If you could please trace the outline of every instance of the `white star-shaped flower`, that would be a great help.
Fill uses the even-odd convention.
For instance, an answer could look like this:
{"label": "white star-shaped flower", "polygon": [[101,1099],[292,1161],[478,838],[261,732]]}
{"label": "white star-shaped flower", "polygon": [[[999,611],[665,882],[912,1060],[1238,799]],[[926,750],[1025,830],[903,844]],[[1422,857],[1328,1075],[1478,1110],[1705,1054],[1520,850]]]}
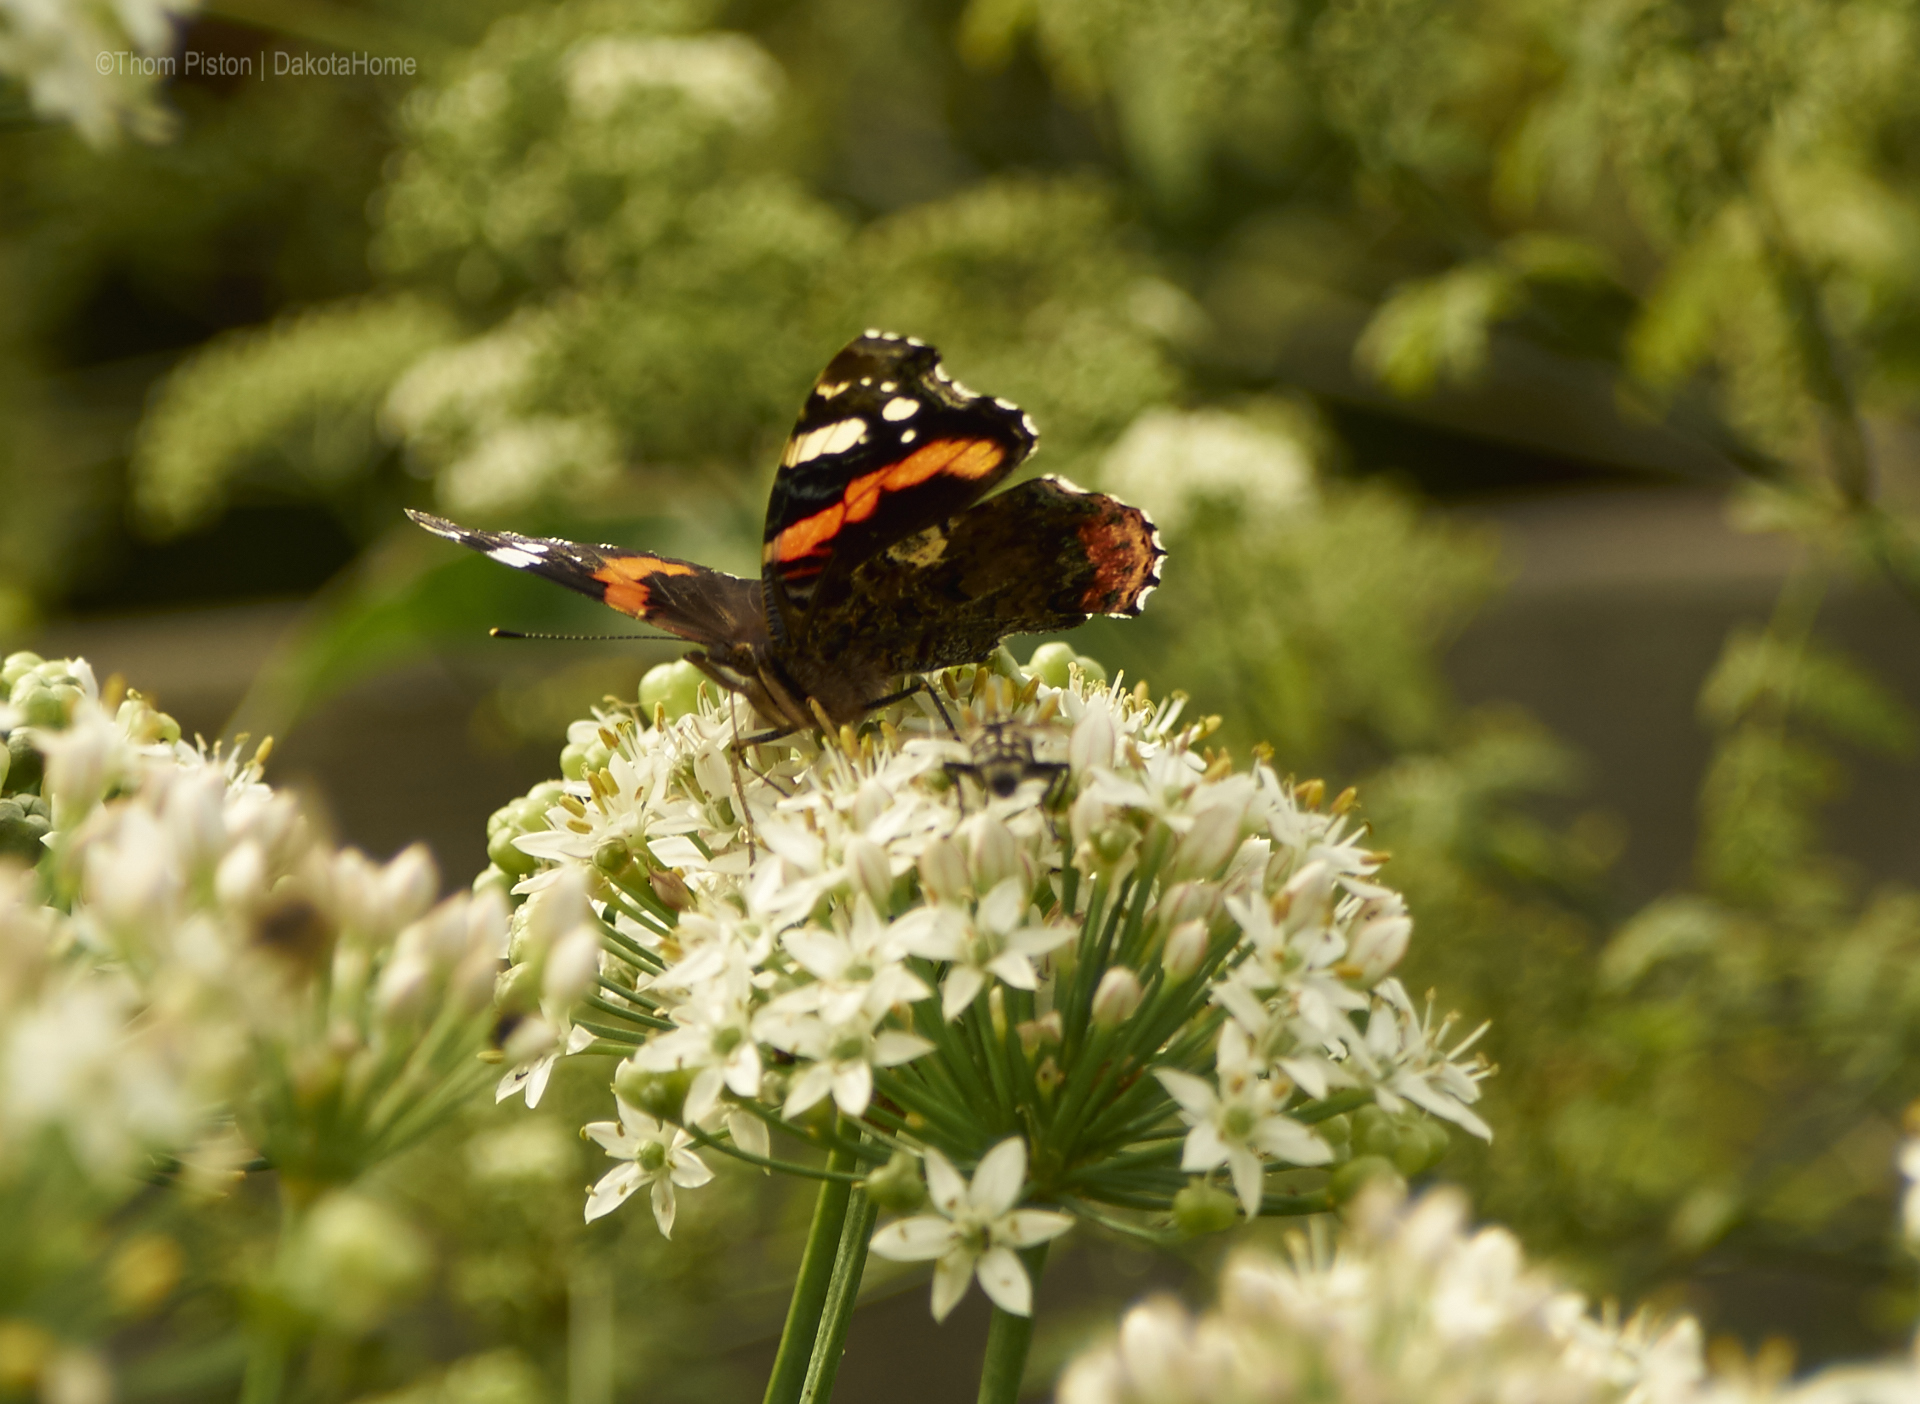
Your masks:
{"label": "white star-shaped flower", "polygon": [[614,1210],[639,1188],[650,1184],[653,1213],[662,1235],[670,1237],[675,1215],[674,1187],[697,1188],[712,1180],[712,1172],[688,1147],[692,1139],[685,1130],[664,1125],[616,1098],[620,1122],[589,1122],[582,1131],[603,1147],[609,1157],[625,1162],[610,1171],[592,1188],[584,1216],[590,1222]]}
{"label": "white star-shaped flower", "polygon": [[1231,1019],[1223,1025],[1217,1052],[1218,1090],[1197,1076],[1171,1069],[1155,1069],[1155,1075],[1178,1105],[1191,1128],[1184,1145],[1182,1170],[1205,1171],[1227,1163],[1243,1208],[1250,1219],[1259,1213],[1264,1184],[1263,1153],[1296,1166],[1319,1165],[1331,1160],[1331,1150],[1308,1127],[1278,1112],[1274,1085],[1260,1074],[1248,1035]]}
{"label": "white star-shaped flower", "polygon": [[1000,1309],[1023,1317],[1031,1314],[1032,1284],[1015,1251],[1048,1241],[1069,1230],[1074,1220],[1064,1212],[1015,1208],[1025,1184],[1027,1152],[1024,1140],[1016,1136],[998,1144],[981,1159],[970,1184],[936,1148],[925,1151],[925,1167],[932,1204],[937,1213],[919,1215],[886,1225],[871,1240],[871,1251],[896,1261],[937,1261],[932,1288],[932,1315],[943,1321],[963,1297],[976,1274],[984,1291]]}
{"label": "white star-shaped flower", "polygon": [[908,951],[928,959],[950,962],[950,968],[941,985],[943,1017],[950,1021],[958,1017],[994,978],[1016,989],[1037,989],[1038,980],[1033,958],[1058,948],[1076,937],[1078,928],[1064,924],[1046,925],[1028,922],[1029,906],[1026,883],[1019,877],[1007,877],[982,898],[970,919],[962,909],[940,903],[917,909],[894,925]]}

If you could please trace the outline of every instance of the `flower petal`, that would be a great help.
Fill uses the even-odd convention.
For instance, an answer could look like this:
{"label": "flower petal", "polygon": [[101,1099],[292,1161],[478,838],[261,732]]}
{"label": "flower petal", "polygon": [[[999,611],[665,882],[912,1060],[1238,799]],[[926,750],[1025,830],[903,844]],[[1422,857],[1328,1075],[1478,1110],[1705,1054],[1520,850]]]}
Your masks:
{"label": "flower petal", "polygon": [[644,1175],[637,1165],[629,1162],[613,1168],[593,1187],[585,1208],[585,1220],[590,1222],[613,1211],[636,1189],[646,1181]]}
{"label": "flower petal", "polygon": [[656,1223],[663,1237],[670,1238],[676,1212],[676,1204],[672,1182],[666,1175],[654,1180],[652,1190],[652,1206]]}
{"label": "flower petal", "polygon": [[997,1143],[978,1163],[967,1198],[973,1209],[986,1218],[996,1218],[1010,1211],[1019,1200],[1024,1186],[1028,1158],[1025,1140],[1017,1135]]}
{"label": "flower petal", "polygon": [[984,1291],[997,1306],[1013,1315],[1031,1316],[1032,1292],[1030,1279],[1016,1254],[1007,1247],[992,1247],[980,1259],[977,1266],[977,1274]]}
{"label": "flower petal", "polygon": [[1072,1215],[1056,1211],[1025,1209],[1014,1211],[1003,1216],[993,1224],[993,1237],[996,1242],[1014,1248],[1024,1248],[1048,1241],[1063,1234],[1073,1227],[1075,1221]]}
{"label": "flower petal", "polygon": [[965,1295],[973,1277],[974,1256],[963,1248],[956,1248],[941,1258],[936,1266],[932,1287],[932,1313],[936,1321],[943,1321]]}
{"label": "flower petal", "polygon": [[923,1163],[931,1201],[938,1210],[949,1217],[956,1215],[967,1201],[968,1186],[966,1181],[940,1150],[930,1147],[924,1152]]}
{"label": "flower petal", "polygon": [[959,1017],[973,1001],[986,981],[984,973],[974,966],[957,965],[950,970],[942,984],[942,1017],[949,1022]]}
{"label": "flower petal", "polygon": [[949,1220],[933,1215],[919,1215],[888,1224],[875,1234],[870,1243],[870,1251],[893,1261],[925,1261],[940,1257],[952,1249],[957,1231]]}

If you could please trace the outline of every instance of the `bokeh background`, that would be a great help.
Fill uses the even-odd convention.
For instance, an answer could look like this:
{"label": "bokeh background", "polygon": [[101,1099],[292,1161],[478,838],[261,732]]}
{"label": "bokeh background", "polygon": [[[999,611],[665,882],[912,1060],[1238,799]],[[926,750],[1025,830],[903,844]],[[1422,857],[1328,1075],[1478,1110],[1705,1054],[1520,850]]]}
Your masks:
{"label": "bokeh background", "polygon": [[[1269,744],[1281,770],[1354,785],[1419,923],[1410,976],[1489,1033],[1491,1148],[1458,1144],[1437,1171],[1598,1295],[1686,1308],[1747,1348],[1784,1334],[1809,1363],[1895,1344],[1914,1317],[1913,1267],[1893,1241],[1894,1151],[1920,1080],[1920,801],[1911,702],[1920,696],[1920,567],[1910,514],[1920,433],[1920,9],[1899,0],[769,0],[227,0],[191,5],[0,0],[0,645],[87,656],[207,735],[275,735],[272,779],[308,790],[344,838],[382,856],[424,836],[453,887],[484,867],[486,815],[555,770],[566,722],[673,654],[660,644],[489,642],[486,628],[618,632],[620,619],[409,528],[408,504],[485,526],[630,543],[749,572],[778,446],[814,373],[851,334],[878,325],[937,343],[957,376],[1027,407],[1044,436],[1035,467],[1122,494],[1157,514],[1172,558],[1144,620],[1088,626],[1074,646],[1219,716],[1235,750]],[[757,1396],[807,1206],[748,1176],[688,1201],[670,1247],[638,1213],[584,1229],[578,1187],[599,1171],[569,1135],[607,1070],[568,1067],[541,1113],[483,1108],[391,1174],[437,1254],[429,1297],[315,1366],[303,1400],[395,1394],[515,1404]],[[129,1398],[227,1398],[250,1229],[230,1206],[219,1230],[176,1226],[174,1280],[114,1338]],[[934,1332],[904,1281],[875,1283],[840,1381],[842,1398],[969,1398],[983,1312]],[[1200,1264],[1087,1243],[1048,1280],[1035,1383],[1116,1303]]]}

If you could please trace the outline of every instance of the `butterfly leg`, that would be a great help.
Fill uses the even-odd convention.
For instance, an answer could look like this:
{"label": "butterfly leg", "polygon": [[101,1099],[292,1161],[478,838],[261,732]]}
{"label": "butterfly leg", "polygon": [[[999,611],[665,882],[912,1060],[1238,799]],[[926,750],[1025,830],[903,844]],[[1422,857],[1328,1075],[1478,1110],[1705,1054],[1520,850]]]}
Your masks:
{"label": "butterfly leg", "polygon": [[728,748],[729,766],[739,805],[742,828],[747,838],[750,865],[757,862],[757,843],[741,772],[741,758],[742,744],[739,734],[734,693],[728,694],[729,714],[734,733],[734,742]]}
{"label": "butterfly leg", "polygon": [[958,733],[956,726],[940,698],[938,691],[924,675],[917,675],[912,683],[901,690],[866,703],[865,708],[870,711],[905,700],[923,690],[928,696],[950,734],[957,737]]}

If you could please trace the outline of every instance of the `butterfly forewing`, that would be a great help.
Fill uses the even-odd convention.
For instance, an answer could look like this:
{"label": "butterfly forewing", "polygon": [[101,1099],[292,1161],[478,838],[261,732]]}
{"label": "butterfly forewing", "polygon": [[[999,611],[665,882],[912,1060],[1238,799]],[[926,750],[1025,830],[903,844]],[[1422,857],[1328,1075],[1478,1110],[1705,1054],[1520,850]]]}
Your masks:
{"label": "butterfly forewing", "polygon": [[868,331],[836,355],[814,384],[784,451],[771,496],[764,533],[763,574],[776,617],[769,623],[795,644],[807,638],[812,624],[840,606],[855,568],[888,547],[964,509],[1006,478],[1032,450],[1038,437],[1028,417],[1009,402],[978,395],[948,377],[934,348],[915,340]]}

